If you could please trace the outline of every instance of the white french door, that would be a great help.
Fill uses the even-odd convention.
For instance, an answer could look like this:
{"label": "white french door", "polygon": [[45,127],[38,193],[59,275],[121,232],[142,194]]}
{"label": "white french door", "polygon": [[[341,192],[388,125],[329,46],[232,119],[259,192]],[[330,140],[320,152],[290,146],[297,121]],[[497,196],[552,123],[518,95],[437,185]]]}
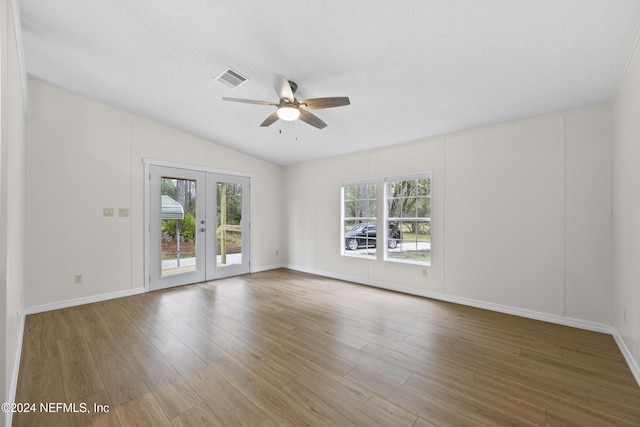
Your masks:
{"label": "white french door", "polygon": [[150,290],[154,290],[246,273],[250,272],[250,179],[246,177],[173,167],[149,165],[149,183],[147,192],[148,210],[147,220],[148,224],[147,266]]}
{"label": "white french door", "polygon": [[213,232],[206,240],[206,281],[224,277],[248,273],[250,269],[250,214],[250,178],[225,174],[207,173],[207,195],[214,200],[207,204],[207,222]]}

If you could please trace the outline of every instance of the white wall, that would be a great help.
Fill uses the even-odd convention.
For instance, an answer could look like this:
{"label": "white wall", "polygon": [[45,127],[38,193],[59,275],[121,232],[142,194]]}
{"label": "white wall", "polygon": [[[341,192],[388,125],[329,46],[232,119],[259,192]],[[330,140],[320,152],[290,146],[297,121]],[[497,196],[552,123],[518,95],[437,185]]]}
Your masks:
{"label": "white wall", "polygon": [[[175,162],[252,174],[252,270],[258,270],[281,264],[282,255],[276,256],[274,251],[282,250],[283,212],[282,168],[179,131],[60,89],[32,77],[29,81],[28,190],[27,241],[30,264],[27,279],[26,306],[32,307],[107,294],[116,294],[144,286],[144,201],[143,158]],[[130,217],[102,217],[102,209],[107,208],[130,208]],[[74,274],[82,274],[84,283],[80,286],[74,283]]]}
{"label": "white wall", "polygon": [[[20,60],[20,47],[14,25],[15,5],[10,1],[0,1],[0,122],[1,126],[0,141],[0,324],[0,348],[0,380],[2,385],[0,401],[5,402],[12,401],[12,393],[17,374],[17,365],[21,335],[23,306],[22,301],[22,293],[25,282],[26,263],[25,244],[25,197],[26,193],[25,132],[25,117],[24,110],[26,89],[23,84],[23,72]],[[8,424],[11,414],[3,414],[0,418],[0,425]]]}
{"label": "white wall", "polygon": [[611,297],[611,155],[611,121],[610,108],[581,111],[576,114],[566,114],[565,119],[565,168],[564,172],[565,186],[565,213],[564,217],[565,235],[565,253],[564,315],[573,318],[586,319],[610,325],[611,321],[610,305]]}
{"label": "white wall", "polygon": [[[289,267],[419,294],[475,302],[602,324],[610,322],[610,174],[610,108],[605,106],[500,125],[442,137],[288,167],[285,171],[287,193],[293,195],[287,201],[290,228],[287,236]],[[384,177],[421,172],[433,171],[432,262],[425,279],[419,266],[340,256],[340,182],[375,177],[380,188]]]}
{"label": "white wall", "polygon": [[564,238],[563,129],[564,121],[562,115],[512,124],[503,125],[450,137],[445,141],[445,258],[446,292],[458,296],[510,306],[559,315],[563,314],[563,246]]}
{"label": "white wall", "polygon": [[612,161],[613,179],[613,193],[612,197],[613,225],[612,243],[613,263],[612,270],[613,300],[612,311],[613,325],[622,337],[636,364],[636,378],[640,383],[640,373],[637,366],[640,361],[640,120],[640,47],[636,44],[623,80],[619,88],[612,109],[613,135]]}

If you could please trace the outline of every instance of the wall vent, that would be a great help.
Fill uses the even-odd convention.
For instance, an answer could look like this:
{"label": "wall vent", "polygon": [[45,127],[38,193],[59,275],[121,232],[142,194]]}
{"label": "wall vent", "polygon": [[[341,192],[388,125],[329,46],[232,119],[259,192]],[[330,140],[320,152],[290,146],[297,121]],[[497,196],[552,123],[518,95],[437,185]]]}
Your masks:
{"label": "wall vent", "polygon": [[235,89],[248,80],[248,79],[237,72],[229,68],[219,75],[215,80],[219,83],[226,87],[231,89]]}

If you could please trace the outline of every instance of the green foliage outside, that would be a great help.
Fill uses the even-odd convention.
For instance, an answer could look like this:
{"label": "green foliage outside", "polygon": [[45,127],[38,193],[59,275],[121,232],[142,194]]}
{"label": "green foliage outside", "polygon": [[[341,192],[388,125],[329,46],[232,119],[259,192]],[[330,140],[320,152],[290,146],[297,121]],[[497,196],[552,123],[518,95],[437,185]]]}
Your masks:
{"label": "green foliage outside", "polygon": [[[196,221],[195,216],[191,213],[186,213],[183,220],[178,221],[178,224],[181,240],[187,242],[195,242],[196,228]],[[175,242],[176,222],[178,220],[162,220],[162,236],[169,236]]]}
{"label": "green foliage outside", "polygon": [[222,217],[221,206],[220,200],[222,199],[222,193],[224,187],[226,190],[226,225],[237,225],[241,224],[242,214],[242,184],[228,183],[223,184],[218,182],[217,189],[217,198],[218,202],[217,207],[217,226],[221,226],[220,221]]}
{"label": "green foliage outside", "polygon": [[[196,220],[195,216],[196,202],[196,185],[195,181],[175,179],[171,178],[163,178],[161,182],[161,194],[169,196],[182,206],[184,210],[184,218],[183,220],[162,220],[162,231],[163,241],[175,241],[176,237],[176,221],[178,224],[181,241],[193,243],[196,238]],[[226,207],[225,212],[226,224],[231,225],[240,225],[242,217],[242,185],[233,183],[218,183],[217,188],[217,218],[218,222],[215,227],[220,227],[220,220],[222,216],[220,200],[222,199],[222,191],[225,190],[226,200]],[[233,233],[228,234],[233,240]]]}
{"label": "green foliage outside", "polygon": [[377,190],[375,184],[362,184],[358,185],[348,186],[344,188],[345,212],[345,218],[360,218],[358,219],[375,218],[377,215]]}

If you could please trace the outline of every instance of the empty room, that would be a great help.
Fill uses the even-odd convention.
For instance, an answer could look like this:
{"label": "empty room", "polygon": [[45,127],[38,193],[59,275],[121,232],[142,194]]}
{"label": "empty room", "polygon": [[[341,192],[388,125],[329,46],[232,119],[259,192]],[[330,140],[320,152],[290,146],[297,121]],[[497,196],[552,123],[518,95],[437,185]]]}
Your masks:
{"label": "empty room", "polygon": [[640,4],[637,0],[487,1],[348,1],[49,2],[41,0],[0,0],[0,287],[2,426],[497,426],[638,426],[640,422]]}

